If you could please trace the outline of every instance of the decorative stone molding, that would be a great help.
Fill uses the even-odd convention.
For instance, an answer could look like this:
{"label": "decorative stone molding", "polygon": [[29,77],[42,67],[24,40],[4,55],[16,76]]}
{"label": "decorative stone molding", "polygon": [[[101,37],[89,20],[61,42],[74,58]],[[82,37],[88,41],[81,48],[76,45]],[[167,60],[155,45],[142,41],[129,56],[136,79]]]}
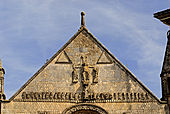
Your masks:
{"label": "decorative stone molding", "polygon": [[83,105],[78,105],[68,108],[65,110],[64,111],[62,114],[71,114],[77,111],[84,110],[89,110],[97,112],[100,114],[108,114],[105,110],[100,107],[93,105],[85,104],[81,104]]}
{"label": "decorative stone molding", "polygon": [[146,93],[92,93],[86,94],[88,95],[83,98],[82,96],[84,95],[81,93],[63,92],[23,92],[21,98],[22,99],[16,99],[13,101],[18,102],[44,102],[48,101],[59,102],[67,102],[82,103],[86,103],[97,102],[95,103],[104,102],[153,102],[153,100],[151,96]]}

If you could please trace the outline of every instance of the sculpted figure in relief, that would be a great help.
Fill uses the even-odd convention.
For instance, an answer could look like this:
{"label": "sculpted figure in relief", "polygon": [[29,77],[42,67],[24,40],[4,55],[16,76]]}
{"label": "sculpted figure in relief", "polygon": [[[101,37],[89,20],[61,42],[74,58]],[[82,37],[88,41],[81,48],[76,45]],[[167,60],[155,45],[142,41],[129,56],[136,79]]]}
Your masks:
{"label": "sculpted figure in relief", "polygon": [[73,83],[77,83],[78,81],[78,76],[77,72],[75,68],[73,68],[72,77],[72,81]]}
{"label": "sculpted figure in relief", "polygon": [[89,74],[88,65],[84,63],[82,65],[81,73],[82,77],[82,81],[83,85],[88,85],[89,83]]}
{"label": "sculpted figure in relief", "polygon": [[98,83],[98,69],[96,68],[94,68],[92,72],[93,79],[93,83]]}

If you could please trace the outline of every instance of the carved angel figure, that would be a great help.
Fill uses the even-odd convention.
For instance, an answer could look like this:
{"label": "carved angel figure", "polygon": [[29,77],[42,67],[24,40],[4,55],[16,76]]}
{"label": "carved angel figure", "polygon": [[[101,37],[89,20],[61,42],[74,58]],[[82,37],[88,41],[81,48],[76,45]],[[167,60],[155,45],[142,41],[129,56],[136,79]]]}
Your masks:
{"label": "carved angel figure", "polygon": [[93,79],[93,83],[98,83],[98,69],[96,68],[94,68],[92,72]]}
{"label": "carved angel figure", "polygon": [[73,68],[72,75],[72,81],[73,83],[77,83],[78,81],[78,76],[77,72],[75,68]]}

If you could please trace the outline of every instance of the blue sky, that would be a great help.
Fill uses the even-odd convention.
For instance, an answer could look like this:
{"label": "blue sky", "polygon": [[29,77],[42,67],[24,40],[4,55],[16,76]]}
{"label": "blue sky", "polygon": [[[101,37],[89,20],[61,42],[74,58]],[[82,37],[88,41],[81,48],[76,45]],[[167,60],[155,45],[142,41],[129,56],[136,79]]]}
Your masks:
{"label": "blue sky", "polygon": [[86,16],[86,25],[90,32],[102,43],[134,74],[140,80],[159,98],[161,97],[161,92],[160,73],[162,65],[166,42],[166,33],[169,28],[153,17],[153,13],[169,8],[170,0],[104,0],[66,0],[0,0],[0,55],[4,67],[6,71],[5,78],[5,93],[9,99],[33,74],[54,54],[76,33],[80,26],[80,12],[85,10]]}

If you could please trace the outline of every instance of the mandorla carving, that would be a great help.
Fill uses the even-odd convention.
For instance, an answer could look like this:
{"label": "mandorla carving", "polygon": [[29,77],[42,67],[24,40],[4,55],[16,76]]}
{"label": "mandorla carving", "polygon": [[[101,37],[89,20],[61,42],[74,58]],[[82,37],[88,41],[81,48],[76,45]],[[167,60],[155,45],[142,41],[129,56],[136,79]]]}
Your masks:
{"label": "mandorla carving", "polygon": [[81,60],[80,64],[77,66],[73,65],[72,77],[72,81],[73,83],[77,83],[80,78],[80,83],[82,83],[82,85],[87,86],[90,84],[94,83],[98,83],[98,68],[97,68],[94,66],[89,66],[87,60],[88,58],[87,57],[83,57],[81,56],[80,60]]}
{"label": "mandorla carving", "polygon": [[92,84],[93,86],[93,83],[98,83],[98,68],[97,68],[94,66],[90,66],[88,63],[88,59],[87,57],[83,57],[81,56],[80,60],[80,64],[76,65],[78,66],[74,65],[73,64],[72,79],[72,83],[78,83],[76,82],[81,81],[79,82],[82,88],[82,98],[81,96],[82,100],[84,100],[88,99],[88,95],[92,90],[90,88]]}

